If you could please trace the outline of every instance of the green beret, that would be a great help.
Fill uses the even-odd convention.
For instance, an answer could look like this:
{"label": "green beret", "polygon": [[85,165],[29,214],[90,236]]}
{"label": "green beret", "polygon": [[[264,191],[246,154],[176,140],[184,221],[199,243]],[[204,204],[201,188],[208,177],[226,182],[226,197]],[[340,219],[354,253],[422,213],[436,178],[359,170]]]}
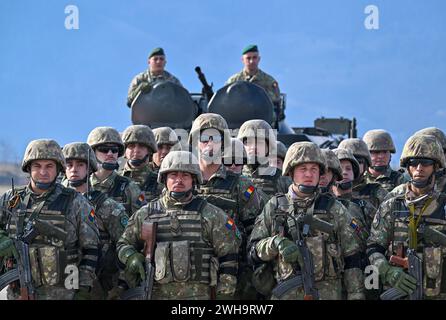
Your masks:
{"label": "green beret", "polygon": [[158,47],[158,48],[153,49],[149,56],[149,60],[152,56],[161,55],[165,56],[164,50],[162,48]]}
{"label": "green beret", "polygon": [[242,54],[245,54],[249,52],[258,52],[258,48],[257,45],[248,45],[247,48],[246,46],[242,52]]}

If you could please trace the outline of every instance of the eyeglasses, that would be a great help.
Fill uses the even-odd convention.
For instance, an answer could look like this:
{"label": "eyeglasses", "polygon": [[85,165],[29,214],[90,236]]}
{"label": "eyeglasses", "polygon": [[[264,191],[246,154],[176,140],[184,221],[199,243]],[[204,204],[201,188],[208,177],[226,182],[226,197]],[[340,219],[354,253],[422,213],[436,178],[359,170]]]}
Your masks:
{"label": "eyeglasses", "polygon": [[220,135],[213,135],[201,134],[200,137],[200,142],[206,143],[210,141],[212,138],[212,140],[214,143],[218,143],[222,141],[222,136]]}
{"label": "eyeglasses", "polygon": [[107,154],[110,150],[113,153],[117,153],[119,152],[119,148],[114,146],[100,146],[98,147],[97,148],[97,149],[99,152]]}
{"label": "eyeglasses", "polygon": [[413,159],[409,159],[408,163],[410,167],[411,166],[416,167],[421,164],[421,166],[427,167],[426,166],[434,165],[435,161],[431,159],[426,159],[420,158],[422,159],[415,159],[411,158]]}

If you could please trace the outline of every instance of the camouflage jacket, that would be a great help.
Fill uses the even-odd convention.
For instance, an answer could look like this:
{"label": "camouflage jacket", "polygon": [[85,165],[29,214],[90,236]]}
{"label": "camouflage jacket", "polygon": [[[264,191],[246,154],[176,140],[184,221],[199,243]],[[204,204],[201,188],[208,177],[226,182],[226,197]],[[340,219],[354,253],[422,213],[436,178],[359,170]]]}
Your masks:
{"label": "camouflage jacket", "polygon": [[140,84],[144,82],[149,84],[153,84],[157,81],[170,81],[178,85],[182,86],[181,82],[174,76],[165,70],[161,75],[157,76],[152,75],[149,69],[147,69],[134,77],[131,82],[129,88],[128,92],[127,105],[130,107],[133,101],[139,93]]}
{"label": "camouflage jacket", "polygon": [[133,180],[145,194],[146,201],[150,201],[154,199],[159,197],[162,191],[164,186],[157,182],[158,174],[152,171],[148,164],[140,168],[131,168],[127,161],[123,168],[119,173],[123,176],[127,177]]}
{"label": "camouflage jacket", "polygon": [[375,208],[379,208],[380,204],[383,202],[388,193],[379,183],[367,183],[363,176],[359,181],[355,181],[352,192],[353,199],[362,199],[367,201],[371,203]]}
{"label": "camouflage jacket", "polygon": [[273,103],[276,105],[280,102],[280,92],[278,84],[276,80],[271,76],[259,69],[255,75],[251,76],[245,72],[244,68],[241,72],[235,74],[228,79],[225,84],[229,84],[238,81],[246,81],[251,82],[260,86],[265,89],[265,90],[270,97]]}
{"label": "camouflage jacket", "polygon": [[248,236],[251,231],[256,217],[260,214],[261,210],[268,200],[263,193],[259,193],[251,180],[244,176],[237,175],[227,170],[225,166],[221,165],[217,171],[203,184],[199,186],[198,193],[210,203],[224,210],[228,216],[235,220],[240,229]]}
{"label": "camouflage jacket", "polygon": [[[243,168],[242,175],[243,175],[251,179],[255,187],[261,190],[270,198],[278,193],[284,193],[284,194],[288,192],[288,188],[292,183],[291,177],[286,176],[282,176],[282,171],[274,167],[260,167],[260,166],[256,168],[252,166],[246,165]],[[265,170],[265,172],[262,171]]]}
{"label": "camouflage jacket", "polygon": [[[441,173],[436,177],[435,188],[436,191],[446,193],[446,174],[442,173]],[[390,192],[388,194],[385,198],[385,200],[398,196],[401,196],[405,194],[406,188],[406,184],[401,184],[403,185],[400,185],[395,188]]]}
{"label": "camouflage jacket", "polygon": [[[32,273],[32,278],[37,294],[37,299],[73,299],[73,290],[66,289],[64,282],[66,269],[63,268],[68,265],[75,265],[79,271],[79,285],[89,287],[93,286],[99,251],[99,237],[94,210],[83,196],[71,189],[66,188],[57,183],[41,196],[32,192],[30,186],[17,188],[13,194],[12,190],[7,191],[0,199],[0,229],[5,230],[10,237],[22,236],[30,218],[34,221],[40,221],[50,223],[38,231],[38,235],[32,240],[29,246],[29,256]],[[58,229],[52,229],[51,226],[58,227]]]}
{"label": "camouflage jacket", "polygon": [[117,172],[113,171],[112,174],[102,181],[100,181],[93,173],[90,177],[90,184],[92,189],[100,191],[106,194],[111,198],[120,203],[123,204],[129,216],[130,216],[145,204],[146,204],[145,196],[136,183],[130,180],[129,178],[120,176]]}
{"label": "camouflage jacket", "polygon": [[[296,225],[293,218],[300,214],[306,214],[313,215],[334,225],[334,231],[331,235],[315,230],[311,230],[305,241],[312,255],[314,266],[314,272],[316,284],[321,299],[342,299],[342,277],[349,299],[364,299],[364,290],[363,275],[361,269],[361,241],[356,231],[358,226],[342,204],[333,197],[325,194],[316,194],[312,197],[304,199],[298,198],[290,185],[290,191],[285,195],[277,195],[270,199],[257,219],[249,241],[250,253],[254,260],[272,263],[276,281],[280,283],[289,278],[296,273],[297,263],[286,263],[278,253],[274,241],[283,226],[285,236],[293,240],[296,229]],[[301,287],[286,294],[285,299],[303,299],[303,291]],[[279,197],[284,198],[286,204],[282,205]],[[278,219],[282,216],[282,222]]]}
{"label": "camouflage jacket", "polygon": [[364,179],[366,183],[379,183],[386,191],[390,192],[396,187],[407,182],[407,180],[403,173],[393,170],[389,166],[384,173],[377,177],[374,177],[368,170],[364,174]]}
{"label": "camouflage jacket", "polygon": [[[409,235],[409,221],[413,219],[420,221],[418,226],[424,225],[442,232],[446,233],[446,194],[438,192],[434,190],[430,192],[428,197],[417,201],[413,208],[413,212],[411,212],[407,200],[414,200],[414,196],[409,187],[410,183],[405,183],[403,187],[402,193],[385,201],[379,209],[372,224],[371,235],[368,240],[368,247],[367,252],[370,262],[380,270],[387,262],[391,255],[397,255],[398,249],[406,249],[410,246]],[[446,248],[433,240],[426,241],[424,236],[419,234],[421,228],[417,227],[418,231],[416,239],[413,239],[416,252],[423,262],[423,286],[425,298],[446,298],[446,291],[443,283],[446,270],[446,266],[443,262],[445,258]],[[384,281],[384,277],[380,280]]]}
{"label": "camouflage jacket", "polygon": [[226,215],[224,211],[208,203],[199,197],[194,197],[186,203],[178,203],[168,195],[168,192],[164,192],[161,198],[150,202],[132,216],[118,244],[118,256],[120,261],[125,264],[132,253],[143,251],[144,243],[141,239],[141,229],[144,222],[158,222],[155,255],[155,280],[152,299],[210,299],[210,287],[216,287],[217,295],[226,296],[233,296],[236,287],[237,263],[237,254],[240,243],[239,232],[233,220]]}
{"label": "camouflage jacket", "polygon": [[156,165],[152,160],[150,163],[149,161],[149,167],[151,170],[153,172],[157,174],[158,174],[160,167]]}

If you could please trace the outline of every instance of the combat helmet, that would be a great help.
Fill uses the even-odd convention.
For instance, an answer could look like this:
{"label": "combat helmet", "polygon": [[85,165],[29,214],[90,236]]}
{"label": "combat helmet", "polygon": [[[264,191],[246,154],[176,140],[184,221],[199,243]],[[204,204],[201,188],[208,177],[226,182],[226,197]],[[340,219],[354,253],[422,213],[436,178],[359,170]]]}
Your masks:
{"label": "combat helmet", "polygon": [[359,164],[352,151],[348,149],[338,148],[333,150],[334,154],[335,154],[339,161],[346,160],[350,161],[351,162],[354,174],[354,179],[358,178],[360,173]]}
{"label": "combat helmet", "polygon": [[205,113],[198,116],[194,121],[189,135],[188,142],[191,145],[195,138],[197,141],[199,136],[202,130],[212,128],[218,130],[222,135],[223,141],[222,146],[224,145],[224,141],[230,141],[230,136],[228,126],[226,121],[221,115],[213,113]]}
{"label": "combat helmet", "polygon": [[390,153],[395,153],[396,151],[394,143],[390,133],[384,130],[380,129],[376,129],[374,130],[370,130],[365,133],[363,137],[363,140],[366,144],[370,152],[375,151],[390,151]]}
{"label": "combat helmet", "polygon": [[440,144],[437,138],[431,135],[423,135],[415,134],[408,139],[405,144],[401,155],[400,162],[400,167],[408,167],[408,161],[413,158],[419,158],[430,159],[434,161],[437,165],[437,169],[445,168],[445,158],[444,153]]}
{"label": "combat helmet", "polygon": [[164,145],[168,145],[172,146],[172,151],[179,150],[181,150],[181,145],[179,141],[178,137],[176,133],[172,128],[168,127],[160,127],[152,130],[154,135],[157,146]]}
{"label": "combat helmet", "polygon": [[149,153],[153,153],[157,152],[157,145],[155,141],[155,137],[153,132],[152,132],[151,128],[145,125],[132,125],[125,129],[122,135],[122,140],[126,148],[130,143],[138,143],[144,145],[149,149]]}
{"label": "combat helmet", "polygon": [[104,144],[116,144],[119,149],[118,156],[121,157],[124,153],[124,145],[122,141],[121,137],[118,131],[111,127],[97,127],[91,131],[87,139],[87,143],[91,146],[94,151],[97,146]]}
{"label": "combat helmet", "polygon": [[342,180],[343,176],[342,175],[342,170],[339,159],[333,151],[334,150],[326,149],[321,149],[322,153],[324,156],[326,161],[327,167],[327,169],[330,169],[335,177],[335,180]]}
{"label": "combat helmet", "polygon": [[177,171],[190,173],[194,178],[196,184],[202,184],[203,181],[201,171],[197,159],[191,152],[187,151],[171,151],[162,161],[158,175],[158,182],[165,184],[166,178],[167,173]]}
{"label": "combat helmet", "polygon": [[87,143],[79,142],[74,142],[65,145],[62,150],[64,156],[66,160],[74,159],[76,160],[80,160],[85,162],[89,165],[89,169],[90,173],[98,171],[98,165],[96,157],[93,150]]}
{"label": "combat helmet", "polygon": [[291,145],[288,150],[285,157],[283,165],[283,176],[292,175],[292,170],[295,166],[306,163],[315,163],[319,164],[320,168],[320,175],[324,175],[326,168],[326,163],[325,158],[321,150],[315,143],[309,142],[296,142]]}
{"label": "combat helmet", "polygon": [[34,140],[29,143],[25,151],[21,167],[23,172],[29,172],[29,166],[33,160],[52,160],[56,162],[57,166],[59,172],[65,170],[66,164],[61,148],[58,143],[54,140],[46,139],[37,139],[39,140]]}
{"label": "combat helmet", "polygon": [[252,119],[254,120],[249,120],[243,123],[238,132],[237,137],[239,139],[242,141],[245,139],[258,137],[259,134],[263,135],[270,145],[274,146],[276,149],[276,140],[277,142],[276,136],[271,127],[266,121],[259,119]]}
{"label": "combat helmet", "polygon": [[338,148],[347,149],[351,151],[359,163],[359,158],[364,158],[368,166],[372,166],[370,151],[369,151],[366,143],[362,140],[358,138],[350,138],[341,141],[338,146]]}
{"label": "combat helmet", "polygon": [[442,147],[445,154],[446,154],[446,136],[444,132],[438,128],[434,127],[430,127],[419,130],[414,134],[416,135],[430,135],[436,137],[438,141],[439,141]]}

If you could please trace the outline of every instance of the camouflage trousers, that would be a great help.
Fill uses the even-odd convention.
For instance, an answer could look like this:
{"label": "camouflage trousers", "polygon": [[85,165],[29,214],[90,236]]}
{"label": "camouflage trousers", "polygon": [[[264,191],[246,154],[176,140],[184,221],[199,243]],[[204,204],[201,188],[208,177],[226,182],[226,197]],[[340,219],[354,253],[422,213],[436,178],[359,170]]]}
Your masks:
{"label": "camouflage trousers", "polygon": [[[36,300],[73,300],[74,296],[74,290],[69,290],[64,287],[56,286],[41,286],[35,289],[36,293]],[[13,288],[12,290],[10,285],[7,290],[7,300],[17,300],[21,297],[18,291]]]}
{"label": "camouflage trousers", "polygon": [[153,288],[152,295],[152,300],[211,300],[211,287],[207,284],[200,283],[196,282],[171,282],[166,284],[155,284]]}
{"label": "camouflage trousers", "polygon": [[252,283],[253,270],[250,266],[246,265],[240,265],[239,275],[238,275],[236,291],[234,296],[234,300],[257,300],[259,296],[258,292],[254,287]]}

